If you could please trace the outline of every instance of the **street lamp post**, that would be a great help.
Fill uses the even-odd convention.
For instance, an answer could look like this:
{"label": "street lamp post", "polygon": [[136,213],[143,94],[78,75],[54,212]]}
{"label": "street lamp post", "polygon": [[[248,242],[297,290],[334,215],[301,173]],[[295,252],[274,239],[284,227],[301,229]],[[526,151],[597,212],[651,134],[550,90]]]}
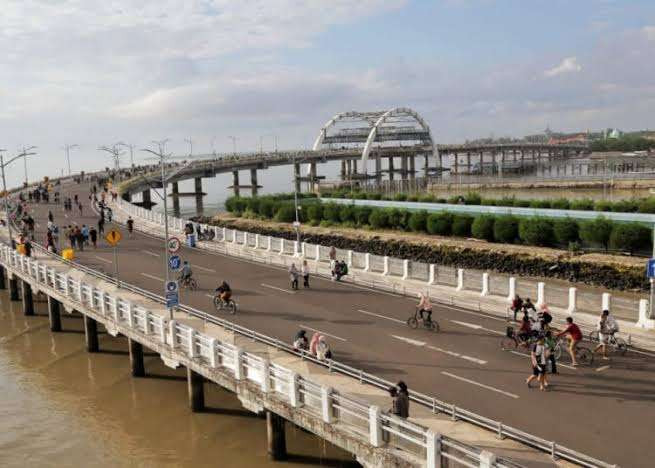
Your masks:
{"label": "street lamp post", "polygon": [[6,167],[16,160],[22,157],[25,158],[28,156],[36,154],[35,152],[30,152],[24,151],[15,156],[6,162],[4,160],[4,155],[1,153],[7,150],[0,149],[0,165],[2,178],[4,197],[4,205],[6,216],[7,225],[10,243],[11,247],[14,248],[14,242],[12,234],[11,222],[9,218],[9,196],[6,185],[5,168]]}
{"label": "street lamp post", "polygon": [[114,144],[112,147],[104,146],[98,148],[99,151],[104,151],[110,153],[114,162],[114,168],[117,174],[120,170],[120,156],[124,153],[117,148],[120,144]]}
{"label": "street lamp post", "polygon": [[233,146],[233,154],[235,157],[237,153],[236,146],[237,137],[233,136],[228,136],[228,138],[232,140]]}
{"label": "street lamp post", "polygon": [[[29,183],[28,181],[27,162],[27,157],[23,158],[24,164],[25,185],[25,187],[27,187]],[[32,150],[38,148],[35,146],[31,146],[27,148],[23,147],[22,149],[22,153],[26,153]]]}
{"label": "street lamp post", "polygon": [[193,155],[193,142],[191,137],[188,137],[190,138],[183,140],[188,143],[190,148],[189,155],[189,157],[192,157]]}
{"label": "street lamp post", "polygon": [[68,171],[68,175],[70,176],[72,172],[71,171],[70,154],[70,150],[80,146],[77,144],[66,144],[63,148],[66,152]]}
{"label": "street lamp post", "polygon": [[130,162],[132,168],[134,166],[134,162],[133,153],[134,145],[123,142],[120,142],[116,145],[119,146],[123,146],[130,149]]}

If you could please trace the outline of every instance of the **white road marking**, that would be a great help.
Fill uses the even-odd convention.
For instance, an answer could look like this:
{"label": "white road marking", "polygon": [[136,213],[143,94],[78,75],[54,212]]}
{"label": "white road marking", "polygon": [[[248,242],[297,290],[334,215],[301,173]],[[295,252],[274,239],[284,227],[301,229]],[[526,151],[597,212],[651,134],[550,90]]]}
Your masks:
{"label": "white road marking", "polygon": [[425,346],[426,342],[416,340],[400,336],[395,335],[391,335],[392,337],[410,344],[417,346]]}
{"label": "white road marking", "polygon": [[398,319],[382,315],[364,310],[358,308],[358,312],[369,315],[381,318],[399,323],[403,324],[407,323],[403,321]]}
{"label": "white road marking", "polygon": [[266,283],[261,283],[261,286],[269,288],[290,294],[295,294],[295,291],[293,291],[281,288],[272,285],[264,284]]}
{"label": "white road marking", "polygon": [[145,273],[141,273],[142,276],[155,280],[164,282],[164,279],[156,276]]}
{"label": "white road marking", "polygon": [[611,367],[608,365],[603,366],[599,367],[595,370],[598,372],[600,372],[608,369]]}
{"label": "white road marking", "polygon": [[453,374],[442,370],[441,374],[479,387],[484,388],[515,399],[519,399],[519,396],[515,394],[507,392],[503,390],[487,385]]}
{"label": "white road marking", "polygon": [[346,342],[347,340],[345,339],[331,334],[302,324],[298,325],[302,328],[306,328],[315,332],[320,333],[320,334],[329,336],[338,340],[340,340]]}
{"label": "white road marking", "polygon": [[95,258],[106,263],[111,264],[112,262],[112,261],[101,257],[96,255],[94,255]]}
{"label": "white road marking", "polygon": [[203,267],[198,265],[194,265],[193,268],[197,268],[197,269],[205,271],[211,273],[216,273],[216,270]]}
{"label": "white road marking", "polygon": [[215,296],[210,294],[205,294],[207,298],[208,297],[213,299]]}
{"label": "white road marking", "polygon": [[160,254],[147,250],[143,250],[144,253],[155,257],[160,257]]}
{"label": "white road marking", "polygon": [[491,333],[499,335],[504,335],[505,333],[498,331],[486,328],[480,325],[463,322],[455,320],[450,320],[450,322],[455,323],[462,326],[478,330],[483,330],[488,332]]}

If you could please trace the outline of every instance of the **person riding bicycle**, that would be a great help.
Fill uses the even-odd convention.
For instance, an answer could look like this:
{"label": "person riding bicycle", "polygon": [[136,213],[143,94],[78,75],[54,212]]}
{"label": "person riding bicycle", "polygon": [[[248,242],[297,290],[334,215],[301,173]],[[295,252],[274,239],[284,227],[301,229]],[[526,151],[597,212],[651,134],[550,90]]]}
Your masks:
{"label": "person riding bicycle", "polygon": [[577,324],[574,323],[572,317],[566,317],[567,326],[564,330],[556,335],[556,337],[560,337],[564,335],[568,335],[569,342],[569,346],[568,351],[571,357],[573,366],[578,366],[575,354],[575,351],[578,343],[582,340],[583,336],[581,331]]}
{"label": "person riding bicycle", "polygon": [[609,310],[603,310],[598,324],[599,340],[600,342],[593,352],[597,352],[602,347],[603,359],[608,360],[607,351],[607,345],[615,333],[619,331],[619,326],[615,319],[610,314]]}
{"label": "person riding bicycle", "polygon": [[[419,313],[422,320],[426,323],[431,322],[432,310],[432,305],[430,301],[429,296],[423,293],[419,293],[419,302],[416,307]],[[424,313],[427,313],[427,318],[424,318]]]}
{"label": "person riding bicycle", "polygon": [[540,306],[540,309],[537,315],[538,319],[541,324],[541,329],[545,331],[550,328],[550,324],[552,321],[552,315],[550,314],[548,306],[545,303]]}
{"label": "person riding bicycle", "polygon": [[512,310],[514,317],[514,321],[517,321],[517,315],[522,309],[524,304],[522,298],[517,294],[516,294],[512,301],[510,308]]}
{"label": "person riding bicycle", "polygon": [[518,339],[522,341],[527,343],[529,339],[532,332],[531,323],[529,318],[527,314],[524,314],[523,318],[522,318],[520,327],[517,336]]}
{"label": "person riding bicycle", "polygon": [[188,261],[184,261],[182,270],[181,271],[179,279],[182,283],[186,283],[190,281],[191,278],[193,273],[189,264]]}
{"label": "person riding bicycle", "polygon": [[216,288],[216,291],[223,302],[228,303],[231,298],[232,293],[229,284],[224,280],[218,288]]}

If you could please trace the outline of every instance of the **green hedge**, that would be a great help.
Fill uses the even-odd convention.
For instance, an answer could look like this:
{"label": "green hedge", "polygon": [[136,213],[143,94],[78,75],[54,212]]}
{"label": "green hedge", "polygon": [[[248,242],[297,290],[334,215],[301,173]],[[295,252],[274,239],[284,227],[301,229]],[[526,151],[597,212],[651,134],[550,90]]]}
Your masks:
{"label": "green hedge", "polygon": [[543,208],[550,209],[564,209],[607,212],[624,212],[655,213],[655,197],[629,199],[612,202],[603,200],[595,201],[590,199],[568,200],[563,198],[553,199],[517,199],[513,197],[505,197],[497,199],[489,198],[482,198],[477,192],[470,192],[464,195],[453,195],[446,200],[438,198],[431,194],[411,195],[400,193],[390,196],[386,196],[379,193],[371,193],[358,191],[338,190],[322,192],[322,196],[328,198],[342,198],[380,200],[411,201],[424,202],[490,206]]}
{"label": "green hedge", "polygon": [[[566,248],[570,246],[609,249],[633,253],[649,253],[651,246],[651,229],[641,224],[613,222],[601,216],[593,220],[579,221],[571,218],[557,219],[539,217],[519,218],[509,215],[497,215],[483,214],[475,216],[447,212],[429,213],[425,210],[413,211],[396,208],[384,208],[326,203],[307,197],[301,197],[300,202],[299,221],[323,226],[340,225],[350,227],[372,229],[388,229],[444,236],[471,237],[499,243],[518,243],[537,246],[556,246]],[[227,210],[239,216],[243,214],[289,223],[295,221],[295,208],[293,200],[279,196],[231,197],[225,203]],[[505,202],[518,202],[513,199],[505,199]],[[560,200],[559,204],[564,205],[564,201]]]}

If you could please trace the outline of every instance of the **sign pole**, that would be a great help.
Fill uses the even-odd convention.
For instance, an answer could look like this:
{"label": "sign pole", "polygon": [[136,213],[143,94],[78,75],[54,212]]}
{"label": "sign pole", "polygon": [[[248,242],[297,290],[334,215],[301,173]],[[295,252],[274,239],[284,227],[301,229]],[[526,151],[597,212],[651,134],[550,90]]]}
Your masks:
{"label": "sign pole", "polygon": [[118,263],[117,246],[113,246],[114,260],[114,272],[116,280],[117,287],[120,288],[120,283],[118,271]]}
{"label": "sign pole", "polygon": [[[649,308],[649,319],[655,319],[655,278],[650,277],[650,285]],[[653,249],[652,258],[655,258],[655,225],[653,225],[653,238],[652,236]]]}

